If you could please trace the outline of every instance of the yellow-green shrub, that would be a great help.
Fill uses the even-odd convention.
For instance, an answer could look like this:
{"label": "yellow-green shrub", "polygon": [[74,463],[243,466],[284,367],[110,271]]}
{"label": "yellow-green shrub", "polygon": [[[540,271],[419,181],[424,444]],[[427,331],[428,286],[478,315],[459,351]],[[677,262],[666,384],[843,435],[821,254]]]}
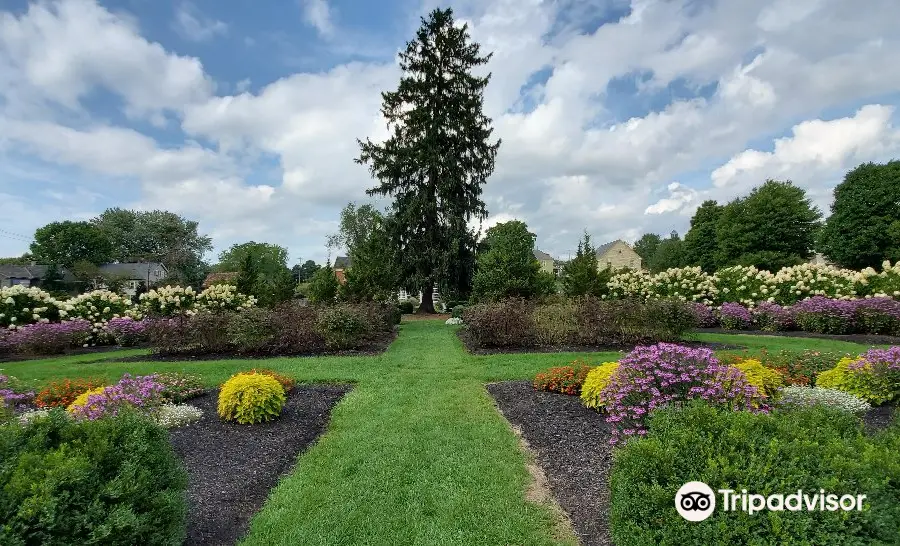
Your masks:
{"label": "yellow-green shrub", "polygon": [[895,394],[894,389],[872,373],[870,364],[859,368],[853,369],[850,365],[859,361],[860,357],[843,357],[834,368],[821,372],[816,381],[816,386],[820,387],[837,389],[854,395],[865,400],[873,405],[880,405],[894,398]]}
{"label": "yellow-green shrub", "polygon": [[106,387],[102,386],[87,391],[77,396],[69,406],[66,407],[67,411],[71,413],[75,411],[77,407],[80,407],[86,405],[89,397],[93,395],[101,394],[105,391]]}
{"label": "yellow-green shrub", "polygon": [[251,424],[274,419],[280,415],[286,399],[284,388],[276,379],[269,375],[258,373],[238,373],[226,381],[221,387],[218,400],[218,413],[220,417],[228,421],[234,421],[240,424]]}
{"label": "yellow-green shrub", "polygon": [[613,374],[619,367],[619,362],[605,362],[594,368],[587,374],[585,381],[582,387],[581,398],[583,404],[587,407],[595,409],[601,408],[605,403],[601,395],[604,388],[608,385]]}
{"label": "yellow-green shrub", "polygon": [[763,365],[759,360],[753,359],[745,359],[733,365],[744,373],[748,382],[755,387],[759,392],[767,397],[774,397],[778,392],[779,388],[784,385],[784,380],[781,374],[774,370]]}

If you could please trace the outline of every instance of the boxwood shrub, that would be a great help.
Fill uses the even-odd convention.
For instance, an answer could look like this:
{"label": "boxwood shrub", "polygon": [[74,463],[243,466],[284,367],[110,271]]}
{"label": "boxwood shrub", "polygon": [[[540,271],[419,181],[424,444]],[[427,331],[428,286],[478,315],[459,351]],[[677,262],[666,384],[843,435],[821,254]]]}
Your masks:
{"label": "boxwood shrub", "polygon": [[15,422],[0,427],[0,545],[42,544],[120,544],[179,545],[184,541],[186,520],[186,474],[171,448],[166,431],[144,418],[131,413],[93,421],[75,421],[65,416],[64,410],[53,410],[47,417],[36,419],[26,427]]}
{"label": "boxwood shrub", "polygon": [[[878,545],[897,544],[897,523],[900,519],[900,422],[873,436],[866,436],[858,418],[839,410],[820,406],[760,414],[727,411],[695,403],[681,409],[668,408],[652,413],[647,437],[632,439],[615,452],[611,478],[611,528],[613,542],[619,546],[643,546],[649,544],[779,544]],[[751,516],[742,511],[722,511],[720,493],[716,493],[716,509],[708,519],[695,523],[684,520],[676,511],[674,501],[677,490],[688,481],[703,481],[715,491],[726,489],[764,495],[820,492],[866,496],[863,511],[762,511]]]}

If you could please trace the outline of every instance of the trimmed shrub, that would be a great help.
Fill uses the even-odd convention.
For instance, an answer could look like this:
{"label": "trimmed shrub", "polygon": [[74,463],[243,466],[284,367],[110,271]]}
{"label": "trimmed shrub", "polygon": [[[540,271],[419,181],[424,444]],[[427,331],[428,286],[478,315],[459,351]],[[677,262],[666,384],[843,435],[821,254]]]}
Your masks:
{"label": "trimmed shrub", "polygon": [[285,302],[270,310],[270,319],[269,326],[274,333],[269,348],[269,354],[277,355],[316,354],[325,350],[325,338],[317,329],[318,315],[314,307],[303,306],[295,302]]}
{"label": "trimmed shrub", "polygon": [[339,304],[334,306],[321,309],[318,318],[318,329],[324,338],[327,346],[333,349],[349,349],[357,347],[370,332],[365,310],[353,305]]}
{"label": "trimmed shrub", "polygon": [[602,393],[609,383],[612,376],[619,367],[619,362],[606,362],[595,367],[589,371],[584,381],[580,395],[582,402],[586,407],[600,410],[606,403]]}
{"label": "trimmed shrub", "polygon": [[744,373],[748,383],[756,388],[759,393],[769,398],[773,398],[778,395],[779,389],[784,385],[784,381],[780,373],[772,369],[765,367],[759,360],[751,359],[747,359],[734,364],[735,367]]}
{"label": "trimmed shrub", "polygon": [[871,405],[863,399],[841,390],[819,387],[806,387],[793,385],[781,389],[780,396],[778,402],[779,407],[809,406],[822,405],[839,410],[851,413],[863,413],[871,409]]}
{"label": "trimmed shrub", "polygon": [[606,401],[609,415],[606,420],[615,425],[611,439],[614,444],[624,437],[646,434],[645,419],[654,410],[669,404],[680,404],[693,399],[701,399],[710,403],[721,404],[736,410],[761,408],[766,409],[759,401],[759,392],[751,385],[740,370],[720,363],[709,349],[695,349],[673,344],[662,343],[652,346],[639,346],[619,361],[619,366],[601,395]]}
{"label": "trimmed shrub", "polygon": [[848,334],[854,331],[854,321],[856,306],[852,301],[830,299],[820,296],[814,296],[792,306],[792,312],[795,316],[795,320],[800,329],[809,332],[828,334]]}
{"label": "trimmed shrub", "polygon": [[172,449],[166,431],[144,418],[130,414],[111,419],[75,422],[58,409],[45,417],[32,419],[24,426],[17,423],[0,426],[0,520],[0,544],[121,544],[176,545],[184,541],[186,525],[186,474]]}
{"label": "trimmed shrub", "polygon": [[[879,435],[866,436],[856,416],[820,406],[768,414],[729,411],[693,403],[684,409],[669,408],[655,412],[649,420],[649,432],[644,438],[634,439],[614,453],[610,484],[610,523],[613,542],[619,546],[644,546],[650,544],[822,544],[845,545],[896,544],[900,504],[900,421]],[[708,484],[713,490],[728,489],[762,495],[806,493],[866,494],[864,511],[837,512],[821,511],[767,512],[750,515],[740,510],[723,510],[719,507],[703,522],[688,522],[677,513],[673,500],[680,486],[692,480]]]}
{"label": "trimmed shrub", "polygon": [[402,314],[412,314],[414,311],[414,306],[412,302],[408,300],[404,300],[398,304],[398,308]]}
{"label": "trimmed shrub", "polygon": [[77,397],[91,390],[104,387],[104,381],[97,379],[77,379],[73,380],[68,379],[56,382],[52,382],[43,389],[39,391],[35,398],[35,404],[40,408],[65,408],[71,405]]}
{"label": "trimmed shrub", "polygon": [[449,308],[450,308],[451,314],[451,318],[462,318],[465,311],[467,307],[465,304],[459,303]]}
{"label": "trimmed shrub", "polygon": [[586,378],[592,367],[579,361],[575,361],[570,366],[555,367],[543,372],[537,374],[533,382],[533,386],[537,390],[560,393],[570,395],[579,395]]}
{"label": "trimmed shrub", "polygon": [[276,379],[266,374],[254,373],[240,373],[233,376],[222,385],[219,395],[217,408],[218,416],[227,421],[232,421],[242,424],[253,424],[274,419],[280,416],[286,400],[284,388]]}
{"label": "trimmed shrub", "polygon": [[550,304],[536,306],[532,313],[532,320],[534,325],[536,344],[543,346],[565,345],[571,342],[578,328],[577,316],[575,306],[570,302]]}
{"label": "trimmed shrub", "polygon": [[234,350],[241,354],[262,354],[269,353],[275,336],[270,319],[271,311],[265,308],[252,308],[241,312],[228,314],[227,329],[227,339]]}
{"label": "trimmed shrub", "polygon": [[463,314],[465,325],[464,331],[474,345],[483,348],[527,347],[534,346],[536,338],[535,327],[532,311],[533,306],[525,300],[519,299],[510,299],[502,302],[476,305],[468,307]]}
{"label": "trimmed shrub", "polygon": [[166,355],[191,355],[214,354],[226,352],[233,350],[228,334],[229,314],[198,313],[191,316],[180,316],[151,320],[147,328],[153,353]]}

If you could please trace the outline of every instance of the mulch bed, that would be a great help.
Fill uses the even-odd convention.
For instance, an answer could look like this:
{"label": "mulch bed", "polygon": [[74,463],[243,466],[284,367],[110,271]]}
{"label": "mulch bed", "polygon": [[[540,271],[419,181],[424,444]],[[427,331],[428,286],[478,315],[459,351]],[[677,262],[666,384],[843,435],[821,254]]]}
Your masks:
{"label": "mulch bed", "polygon": [[[519,429],[535,454],[536,461],[546,475],[553,495],[562,508],[569,516],[582,546],[611,545],[609,530],[609,478],[611,463],[610,428],[603,415],[583,406],[579,397],[534,390],[527,380],[487,384],[486,388],[507,420]],[[861,418],[867,431],[874,432],[888,426],[896,414],[897,406],[884,406],[871,409]]]}
{"label": "mulch bed", "polygon": [[443,320],[445,321],[451,317],[451,314],[444,313],[426,314],[419,314],[415,313],[413,314],[403,314],[401,319],[405,322],[409,321],[430,320]]}
{"label": "mulch bed", "polygon": [[770,331],[750,330],[728,330],[720,328],[699,328],[692,331],[699,333],[714,333],[742,335],[781,336],[786,337],[813,338],[826,339],[871,345],[882,344],[900,345],[900,337],[883,335],[865,334],[838,335],[828,334],[823,334],[800,331],[778,331],[774,332]]}
{"label": "mulch bed", "polygon": [[536,462],[546,474],[552,493],[561,507],[569,516],[582,546],[611,545],[609,533],[609,500],[608,481],[611,462],[610,428],[602,415],[583,406],[579,397],[536,391],[528,380],[488,384],[486,389],[494,398],[502,414],[515,426],[521,429],[523,436],[535,453]]}
{"label": "mulch bed", "polygon": [[293,467],[299,453],[306,450],[326,429],[332,407],[352,388],[348,385],[299,385],[289,394],[281,417],[271,422],[252,425],[238,425],[222,421],[216,414],[217,392],[210,392],[187,402],[204,410],[203,418],[195,424],[171,430],[170,436],[173,447],[184,463],[189,476],[188,499],[188,532],[186,544],[235,544],[247,531],[251,517],[258,511],[279,479]]}
{"label": "mulch bed", "polygon": [[[464,329],[459,329],[457,334],[468,352],[475,355],[514,354],[529,353],[557,353],[580,352],[628,352],[634,349],[635,345],[611,345],[595,346],[573,345],[549,346],[508,347],[498,348],[480,348],[474,344]],[[677,344],[695,348],[706,348],[714,350],[742,350],[748,348],[744,346],[724,343],[693,341],[678,341]]]}
{"label": "mulch bed", "polygon": [[397,337],[397,330],[389,333],[384,333],[369,341],[359,348],[350,350],[326,351],[315,353],[276,354],[237,354],[233,352],[221,353],[189,354],[151,354],[111,359],[110,362],[145,362],[150,361],[159,362],[205,361],[239,359],[243,360],[258,359],[266,359],[282,357],[338,356],[372,356],[384,353]]}

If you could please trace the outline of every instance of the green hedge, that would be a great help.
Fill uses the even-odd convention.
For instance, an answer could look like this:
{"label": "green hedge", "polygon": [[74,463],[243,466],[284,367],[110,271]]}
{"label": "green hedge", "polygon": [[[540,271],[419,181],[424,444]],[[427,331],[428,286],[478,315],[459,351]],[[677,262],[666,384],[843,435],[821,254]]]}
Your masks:
{"label": "green hedge", "polygon": [[0,545],[44,544],[108,544],[179,545],[184,541],[186,525],[186,474],[171,448],[166,431],[144,418],[133,414],[93,421],[73,421],[61,410],[54,410],[48,418],[39,419],[27,426],[11,423],[0,426]]}
{"label": "green hedge", "polygon": [[[648,437],[632,440],[615,453],[611,479],[611,526],[613,542],[619,546],[643,546],[649,544],[760,544],[875,545],[898,544],[900,517],[900,422],[874,436],[866,436],[857,417],[823,407],[777,412],[770,415],[718,410],[697,403],[682,410],[666,409],[653,413],[649,423]],[[716,493],[716,509],[707,520],[696,523],[686,521],[676,512],[674,500],[677,490],[687,481],[703,481],[714,490],[729,489],[763,495],[820,492],[867,496],[864,510],[847,512],[764,511],[751,515],[741,511],[722,511],[720,493]]]}

